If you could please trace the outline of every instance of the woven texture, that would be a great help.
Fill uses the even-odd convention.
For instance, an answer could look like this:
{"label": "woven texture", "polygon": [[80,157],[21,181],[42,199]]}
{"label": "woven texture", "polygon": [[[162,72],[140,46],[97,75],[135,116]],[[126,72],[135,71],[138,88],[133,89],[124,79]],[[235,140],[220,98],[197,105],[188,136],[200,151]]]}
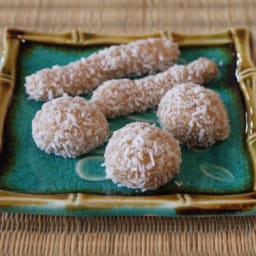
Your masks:
{"label": "woven texture", "polygon": [[255,230],[255,217],[205,218],[170,218],[148,217],[114,217],[88,218],[41,216],[10,214],[2,214],[0,221],[1,232],[0,237],[0,246],[2,255],[50,255],[255,255],[256,248],[255,241],[256,237]]}
{"label": "woven texture", "polygon": [[[148,217],[118,217],[88,218],[36,216],[17,214],[0,214],[0,255],[256,255],[256,217],[202,218],[170,218]],[[57,32],[78,29],[89,32],[119,34],[136,34],[165,29],[181,32],[208,32],[221,31],[233,26],[247,26],[252,30],[253,36],[256,36],[256,0],[198,0],[194,1],[186,0],[103,0],[10,0],[6,1],[0,0],[0,28],[1,36],[5,27],[9,27],[49,32]]]}

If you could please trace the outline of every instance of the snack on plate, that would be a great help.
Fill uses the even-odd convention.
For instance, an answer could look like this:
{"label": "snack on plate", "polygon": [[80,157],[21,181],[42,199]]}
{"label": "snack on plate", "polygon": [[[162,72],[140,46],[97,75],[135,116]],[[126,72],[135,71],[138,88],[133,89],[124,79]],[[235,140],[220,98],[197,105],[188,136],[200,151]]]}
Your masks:
{"label": "snack on plate", "polygon": [[156,107],[159,103],[164,94],[176,84],[187,82],[202,83],[209,81],[217,74],[217,66],[214,61],[204,58],[199,58],[186,66],[180,65],[176,65],[161,73],[136,80],[123,79],[117,80],[111,80],[104,83],[94,91],[91,101],[95,103],[108,118],[114,118],[134,112],[142,112],[147,110],[147,109]]}
{"label": "snack on plate", "polygon": [[76,157],[82,154],[86,153],[95,148],[107,140],[109,133],[108,124],[105,117],[100,110],[94,107],[91,103],[80,97],[74,97],[64,96],[62,97],[43,104],[42,109],[37,112],[32,122],[32,135],[35,142],[38,147],[48,153],[53,153],[65,157]]}
{"label": "snack on plate", "polygon": [[86,59],[84,58],[78,61],[69,64],[65,66],[55,66],[51,68],[46,68],[41,70],[36,73],[26,77],[25,89],[30,98],[41,101],[49,100],[57,97],[62,96],[66,93],[72,95],[77,95],[85,93],[89,93],[98,86],[107,80],[129,76],[137,76],[157,71],[164,71],[175,63],[179,56],[179,50],[177,44],[173,43],[166,39],[160,38],[152,38],[148,39],[135,41],[125,45],[112,46],[92,55]]}
{"label": "snack on plate", "polygon": [[172,135],[155,126],[142,122],[135,122],[129,124],[122,128],[114,132],[107,145],[104,157],[105,157],[106,173],[108,178],[119,185],[129,187],[127,188],[141,189],[142,191],[155,189],[171,180],[179,170],[181,159],[181,152],[179,142],[174,139]]}
{"label": "snack on plate", "polygon": [[185,144],[189,147],[208,147],[212,145],[217,141],[226,139],[230,133],[230,126],[227,111],[219,95],[215,92],[193,83],[188,83],[182,84],[176,86],[167,92],[165,96],[161,99],[157,113],[161,126],[170,133],[183,144]]}

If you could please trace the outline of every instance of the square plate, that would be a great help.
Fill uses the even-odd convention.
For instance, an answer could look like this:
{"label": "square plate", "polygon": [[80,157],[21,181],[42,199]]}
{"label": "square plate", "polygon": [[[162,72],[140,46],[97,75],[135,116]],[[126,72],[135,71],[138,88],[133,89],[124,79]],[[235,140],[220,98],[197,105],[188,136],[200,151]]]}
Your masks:
{"label": "square plate", "polygon": [[[0,78],[0,143],[2,150],[0,161],[0,210],[4,211],[67,215],[91,216],[108,215],[152,215],[167,216],[219,214],[228,215],[243,215],[254,214],[256,210],[255,175],[256,171],[256,141],[255,132],[256,84],[255,67],[250,56],[250,37],[248,29],[236,28],[222,33],[207,35],[188,35],[169,32],[159,32],[138,36],[113,36],[90,34],[77,31],[63,34],[43,34],[10,29],[5,33]],[[63,65],[91,54],[108,45],[117,44],[148,37],[163,37],[177,42],[182,50],[178,63],[185,64],[201,56],[216,60],[220,71],[215,79],[205,85],[219,93],[227,108],[231,125],[231,135],[227,140],[217,143],[208,150],[190,150],[182,148],[183,159],[180,172],[172,181],[155,191],[142,192],[117,186],[105,178],[105,170],[101,165],[103,161],[104,146],[76,159],[66,159],[44,153],[36,147],[31,135],[31,122],[35,114],[41,107],[42,103],[29,100],[25,92],[24,83],[26,76],[46,67],[50,67],[56,64]],[[141,114],[133,114],[110,121],[110,131],[118,129],[125,124],[136,120],[152,122],[158,125],[154,110]]]}

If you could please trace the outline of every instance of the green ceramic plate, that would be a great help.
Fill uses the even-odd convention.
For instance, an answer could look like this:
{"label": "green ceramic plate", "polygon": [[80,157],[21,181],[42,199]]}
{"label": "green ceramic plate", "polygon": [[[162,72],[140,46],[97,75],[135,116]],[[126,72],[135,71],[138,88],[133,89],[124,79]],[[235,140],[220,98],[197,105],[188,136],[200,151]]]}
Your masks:
{"label": "green ceramic plate", "polygon": [[[43,34],[12,30],[8,30],[5,36],[0,79],[0,127],[2,152],[0,158],[0,210],[5,211],[68,215],[94,216],[99,215],[162,215],[166,216],[220,214],[254,214],[256,210],[255,175],[256,171],[255,164],[255,95],[255,69],[250,57],[249,34],[246,29],[232,29],[226,32],[212,35],[187,35],[165,32],[161,32],[140,36],[109,36],[88,34],[76,31],[65,34]],[[218,92],[226,105],[231,123],[231,135],[227,140],[217,143],[208,150],[182,148],[183,159],[180,172],[172,181],[155,191],[143,192],[116,186],[111,180],[106,179],[103,164],[104,145],[77,159],[66,159],[44,153],[37,148],[31,136],[31,122],[36,112],[40,109],[42,104],[28,99],[24,87],[25,76],[33,73],[40,69],[58,64],[63,65],[82,57],[86,57],[108,45],[126,42],[147,37],[167,37],[177,42],[182,50],[179,63],[186,64],[201,56],[216,60],[219,68],[218,76],[206,86]],[[110,121],[110,130],[114,131],[127,123],[139,120],[158,124],[154,110],[141,114],[134,114]]]}

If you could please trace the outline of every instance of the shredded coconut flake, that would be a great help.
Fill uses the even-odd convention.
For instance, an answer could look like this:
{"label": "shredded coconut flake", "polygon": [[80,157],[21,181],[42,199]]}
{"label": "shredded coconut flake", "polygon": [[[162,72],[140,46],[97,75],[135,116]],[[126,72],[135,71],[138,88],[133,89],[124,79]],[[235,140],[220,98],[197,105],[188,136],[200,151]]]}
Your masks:
{"label": "shredded coconut flake", "polygon": [[208,147],[212,145],[217,141],[226,139],[229,135],[230,131],[229,120],[225,106],[218,94],[213,91],[193,83],[187,83],[185,84],[181,84],[176,86],[167,92],[160,102],[157,113],[161,126],[166,130],[173,134],[174,137],[184,144],[190,147]]}
{"label": "shredded coconut flake", "polygon": [[113,46],[93,54],[88,58],[73,62],[65,66],[55,66],[51,69],[47,68],[41,70],[36,73],[26,77],[26,81],[25,88],[30,97],[36,100],[44,101],[61,96],[65,93],[72,95],[78,95],[84,93],[88,93],[107,80],[124,77],[126,76],[131,77],[158,71],[164,71],[175,63],[179,56],[179,50],[177,44],[173,43],[166,39],[158,38],[151,38],[149,39],[137,41],[124,45]]}
{"label": "shredded coconut flake", "polygon": [[[105,160],[107,177],[111,179],[119,185],[142,190],[155,189],[169,181],[178,172],[181,161],[181,152],[178,141],[175,140],[171,135],[157,127],[141,122],[136,122],[127,125],[119,130],[115,131],[109,141],[105,151]],[[139,139],[144,143],[133,143]]]}
{"label": "shredded coconut flake", "polygon": [[179,65],[175,65],[166,71],[153,76],[149,76],[145,78],[137,80],[122,79],[120,80],[111,80],[104,83],[98,88],[94,92],[91,99],[101,110],[108,118],[113,118],[135,112],[142,112],[147,110],[147,109],[156,107],[165,93],[175,85],[180,83],[189,82],[200,83],[205,82],[213,78],[217,72],[217,65],[211,60],[204,58],[200,58],[186,66]]}
{"label": "shredded coconut flake", "polygon": [[42,109],[37,112],[32,122],[32,132],[33,138],[37,146],[48,153],[52,153],[66,157],[75,157],[88,152],[106,141],[109,133],[108,124],[103,114],[97,109],[91,103],[80,97],[73,97],[65,96],[43,104]]}

